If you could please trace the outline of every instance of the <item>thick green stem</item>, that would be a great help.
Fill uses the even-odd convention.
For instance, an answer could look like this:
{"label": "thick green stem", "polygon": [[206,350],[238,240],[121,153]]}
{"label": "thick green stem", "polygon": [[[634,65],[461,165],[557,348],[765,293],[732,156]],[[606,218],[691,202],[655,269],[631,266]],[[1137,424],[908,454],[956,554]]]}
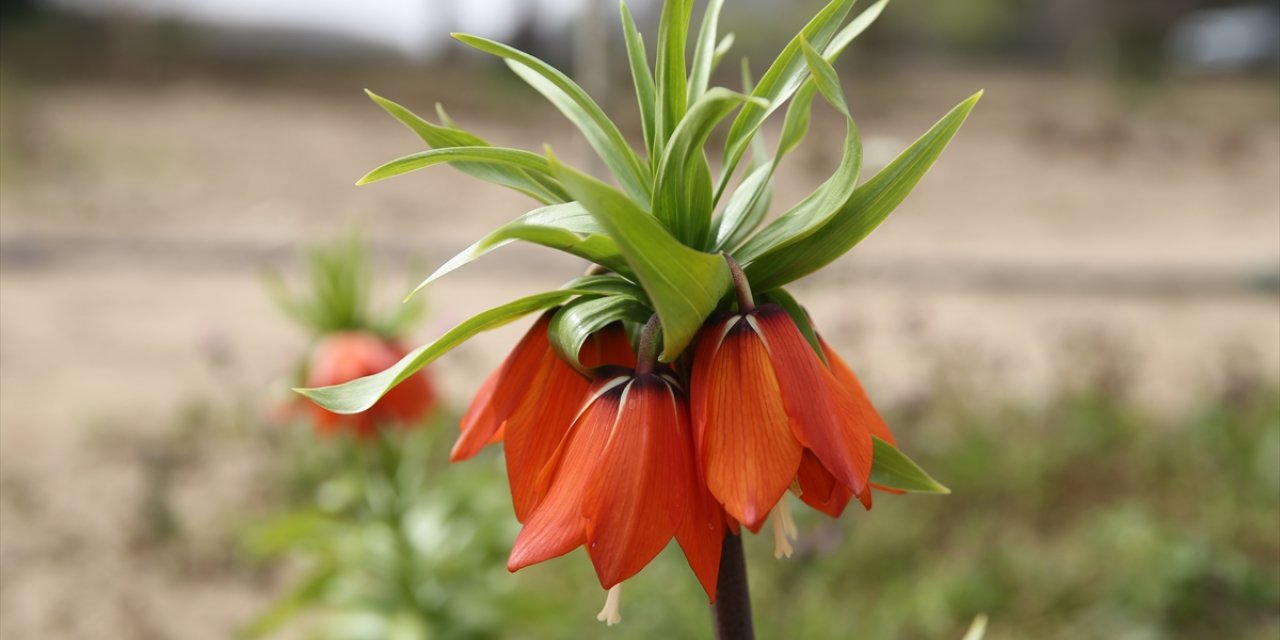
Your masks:
{"label": "thick green stem", "polygon": [[720,562],[716,601],[712,609],[716,640],[754,640],[754,634],[745,562],[741,537],[731,532],[726,532],[722,545],[722,553]]}

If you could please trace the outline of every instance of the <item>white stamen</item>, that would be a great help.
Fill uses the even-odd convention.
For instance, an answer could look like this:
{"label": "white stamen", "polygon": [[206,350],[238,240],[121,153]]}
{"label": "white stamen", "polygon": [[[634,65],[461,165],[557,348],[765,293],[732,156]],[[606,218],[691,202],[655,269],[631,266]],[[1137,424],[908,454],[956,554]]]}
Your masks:
{"label": "white stamen", "polygon": [[603,609],[597,614],[597,621],[605,622],[608,626],[612,626],[621,622],[622,618],[620,614],[620,593],[622,584],[620,583],[609,589]]}
{"label": "white stamen", "polygon": [[791,557],[794,551],[791,541],[798,537],[798,531],[790,510],[785,494],[774,508],[771,519],[774,537],[775,549],[774,554],[776,558]]}

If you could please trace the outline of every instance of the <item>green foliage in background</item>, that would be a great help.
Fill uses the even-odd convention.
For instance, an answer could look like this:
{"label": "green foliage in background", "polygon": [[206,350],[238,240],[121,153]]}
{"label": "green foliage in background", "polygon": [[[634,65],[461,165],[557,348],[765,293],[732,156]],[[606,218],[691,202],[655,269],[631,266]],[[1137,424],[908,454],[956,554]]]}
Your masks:
{"label": "green foliage in background", "polygon": [[[761,638],[960,638],[977,613],[989,614],[988,638],[1265,638],[1280,634],[1280,523],[1280,389],[1250,381],[1234,386],[1177,418],[1156,417],[1104,387],[1063,392],[1040,408],[994,402],[988,395],[941,384],[925,397],[888,411],[895,424],[911,424],[920,460],[948,480],[954,493],[946,499],[878,500],[872,514],[852,513],[837,522],[797,509],[801,532],[794,558],[774,561],[769,536],[747,538],[758,633]],[[499,454],[493,450],[471,464],[445,468],[451,429],[392,432],[380,449],[364,450],[335,441],[299,440],[294,463],[296,495],[311,506],[254,532],[247,540],[256,553],[293,558],[295,568],[322,581],[321,587],[303,585],[302,598],[323,613],[309,619],[342,622],[323,637],[367,638],[401,628],[405,638],[563,638],[595,633],[612,638],[708,638],[708,609],[676,549],[670,549],[626,586],[622,625],[605,630],[590,620],[601,604],[589,562],[537,565],[510,577],[502,562],[516,533]],[[317,523],[356,512],[367,520],[327,529]],[[414,558],[398,571],[390,559],[407,550]]]}

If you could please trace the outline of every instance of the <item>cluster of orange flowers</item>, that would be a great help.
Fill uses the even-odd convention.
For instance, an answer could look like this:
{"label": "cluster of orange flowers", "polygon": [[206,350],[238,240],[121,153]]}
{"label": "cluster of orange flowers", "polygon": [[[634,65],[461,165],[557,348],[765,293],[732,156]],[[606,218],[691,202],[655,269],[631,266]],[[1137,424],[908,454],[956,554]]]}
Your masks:
{"label": "cluster of orange flowers", "polygon": [[553,310],[544,314],[479,390],[461,422],[461,435],[452,452],[453,461],[468,459],[489,443],[503,442],[516,517],[523,525],[507,564],[512,572],[585,546],[603,588],[612,589],[638,572],[675,537],[707,595],[714,601],[724,535],[742,526],[757,533],[773,512],[776,539],[787,554],[794,529],[783,496],[790,489],[813,508],[836,518],[855,496],[869,509],[873,435],[893,444],[893,437],[850,368],[822,341],[819,356],[784,309],[767,303],[740,313],[716,315],[704,324],[694,347],[672,365],[658,364],[641,343],[639,359],[623,327],[615,324],[593,335],[583,346],[579,361],[593,372],[589,381],[558,357],[547,338]]}

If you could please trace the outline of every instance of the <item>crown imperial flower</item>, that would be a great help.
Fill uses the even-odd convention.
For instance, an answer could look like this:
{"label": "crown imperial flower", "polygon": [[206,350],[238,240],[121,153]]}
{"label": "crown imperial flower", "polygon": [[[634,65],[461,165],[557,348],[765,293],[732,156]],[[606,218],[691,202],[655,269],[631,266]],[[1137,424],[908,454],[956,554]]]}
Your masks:
{"label": "crown imperial flower", "polygon": [[[746,77],[741,93],[708,84],[732,39],[716,34],[722,0],[709,1],[687,66],[692,0],[666,0],[659,23],[656,59],[651,68],[641,34],[624,3],[621,10],[629,64],[636,87],[644,145],[637,151],[593,99],[568,76],[527,53],[480,37],[458,34],[465,45],[502,58],[517,75],[545,96],[582,132],[611,175],[612,184],[569,167],[552,154],[495,146],[460,127],[441,111],[439,125],[372,93],[370,97],[432,148],[385,163],[359,180],[361,185],[442,163],[534,198],[540,205],[488,234],[441,266],[419,288],[515,240],[570,253],[591,263],[586,276],[480,313],[379,373],[340,387],[305,389],[302,393],[338,412],[361,412],[410,374],[477,333],[533,313],[544,312],[499,368],[483,383],[463,418],[452,458],[461,461],[499,440],[504,448],[516,517],[524,524],[507,563],[512,571],[585,547],[608,598],[600,620],[618,622],[621,583],[640,571],[674,537],[715,607],[719,637],[750,627],[721,624],[748,611],[739,525],[757,533],[772,513],[777,556],[789,555],[797,532],[784,496],[789,489],[816,510],[837,517],[854,497],[870,509],[872,489],[947,492],[901,452],[850,368],[818,337],[810,320],[785,287],[835,261],[864,238],[899,205],[952,139],[981,95],[963,101],[873,177],[860,181],[862,144],[833,63],[888,3],[880,0],[846,23],[854,0],[831,0],[784,48],[757,83]],[[845,130],[838,168],[815,191],[767,223],[777,166],[807,135],[813,102],[819,96],[839,114]],[[767,119],[786,107],[774,155],[770,156],[758,136]],[[706,147],[723,139],[714,171]],[[766,302],[756,307],[753,286]],[[726,122],[724,136],[710,135]]]}
{"label": "crown imperial flower", "polygon": [[[339,384],[381,371],[393,365],[405,355],[405,349],[368,331],[342,331],[325,336],[313,348],[306,379],[308,386],[326,386]],[[362,438],[374,437],[380,425],[413,425],[438,407],[437,395],[425,372],[419,370],[385,395],[367,411],[356,415],[341,415],[314,404],[309,406],[311,419],[317,430],[326,434],[348,428]]]}

